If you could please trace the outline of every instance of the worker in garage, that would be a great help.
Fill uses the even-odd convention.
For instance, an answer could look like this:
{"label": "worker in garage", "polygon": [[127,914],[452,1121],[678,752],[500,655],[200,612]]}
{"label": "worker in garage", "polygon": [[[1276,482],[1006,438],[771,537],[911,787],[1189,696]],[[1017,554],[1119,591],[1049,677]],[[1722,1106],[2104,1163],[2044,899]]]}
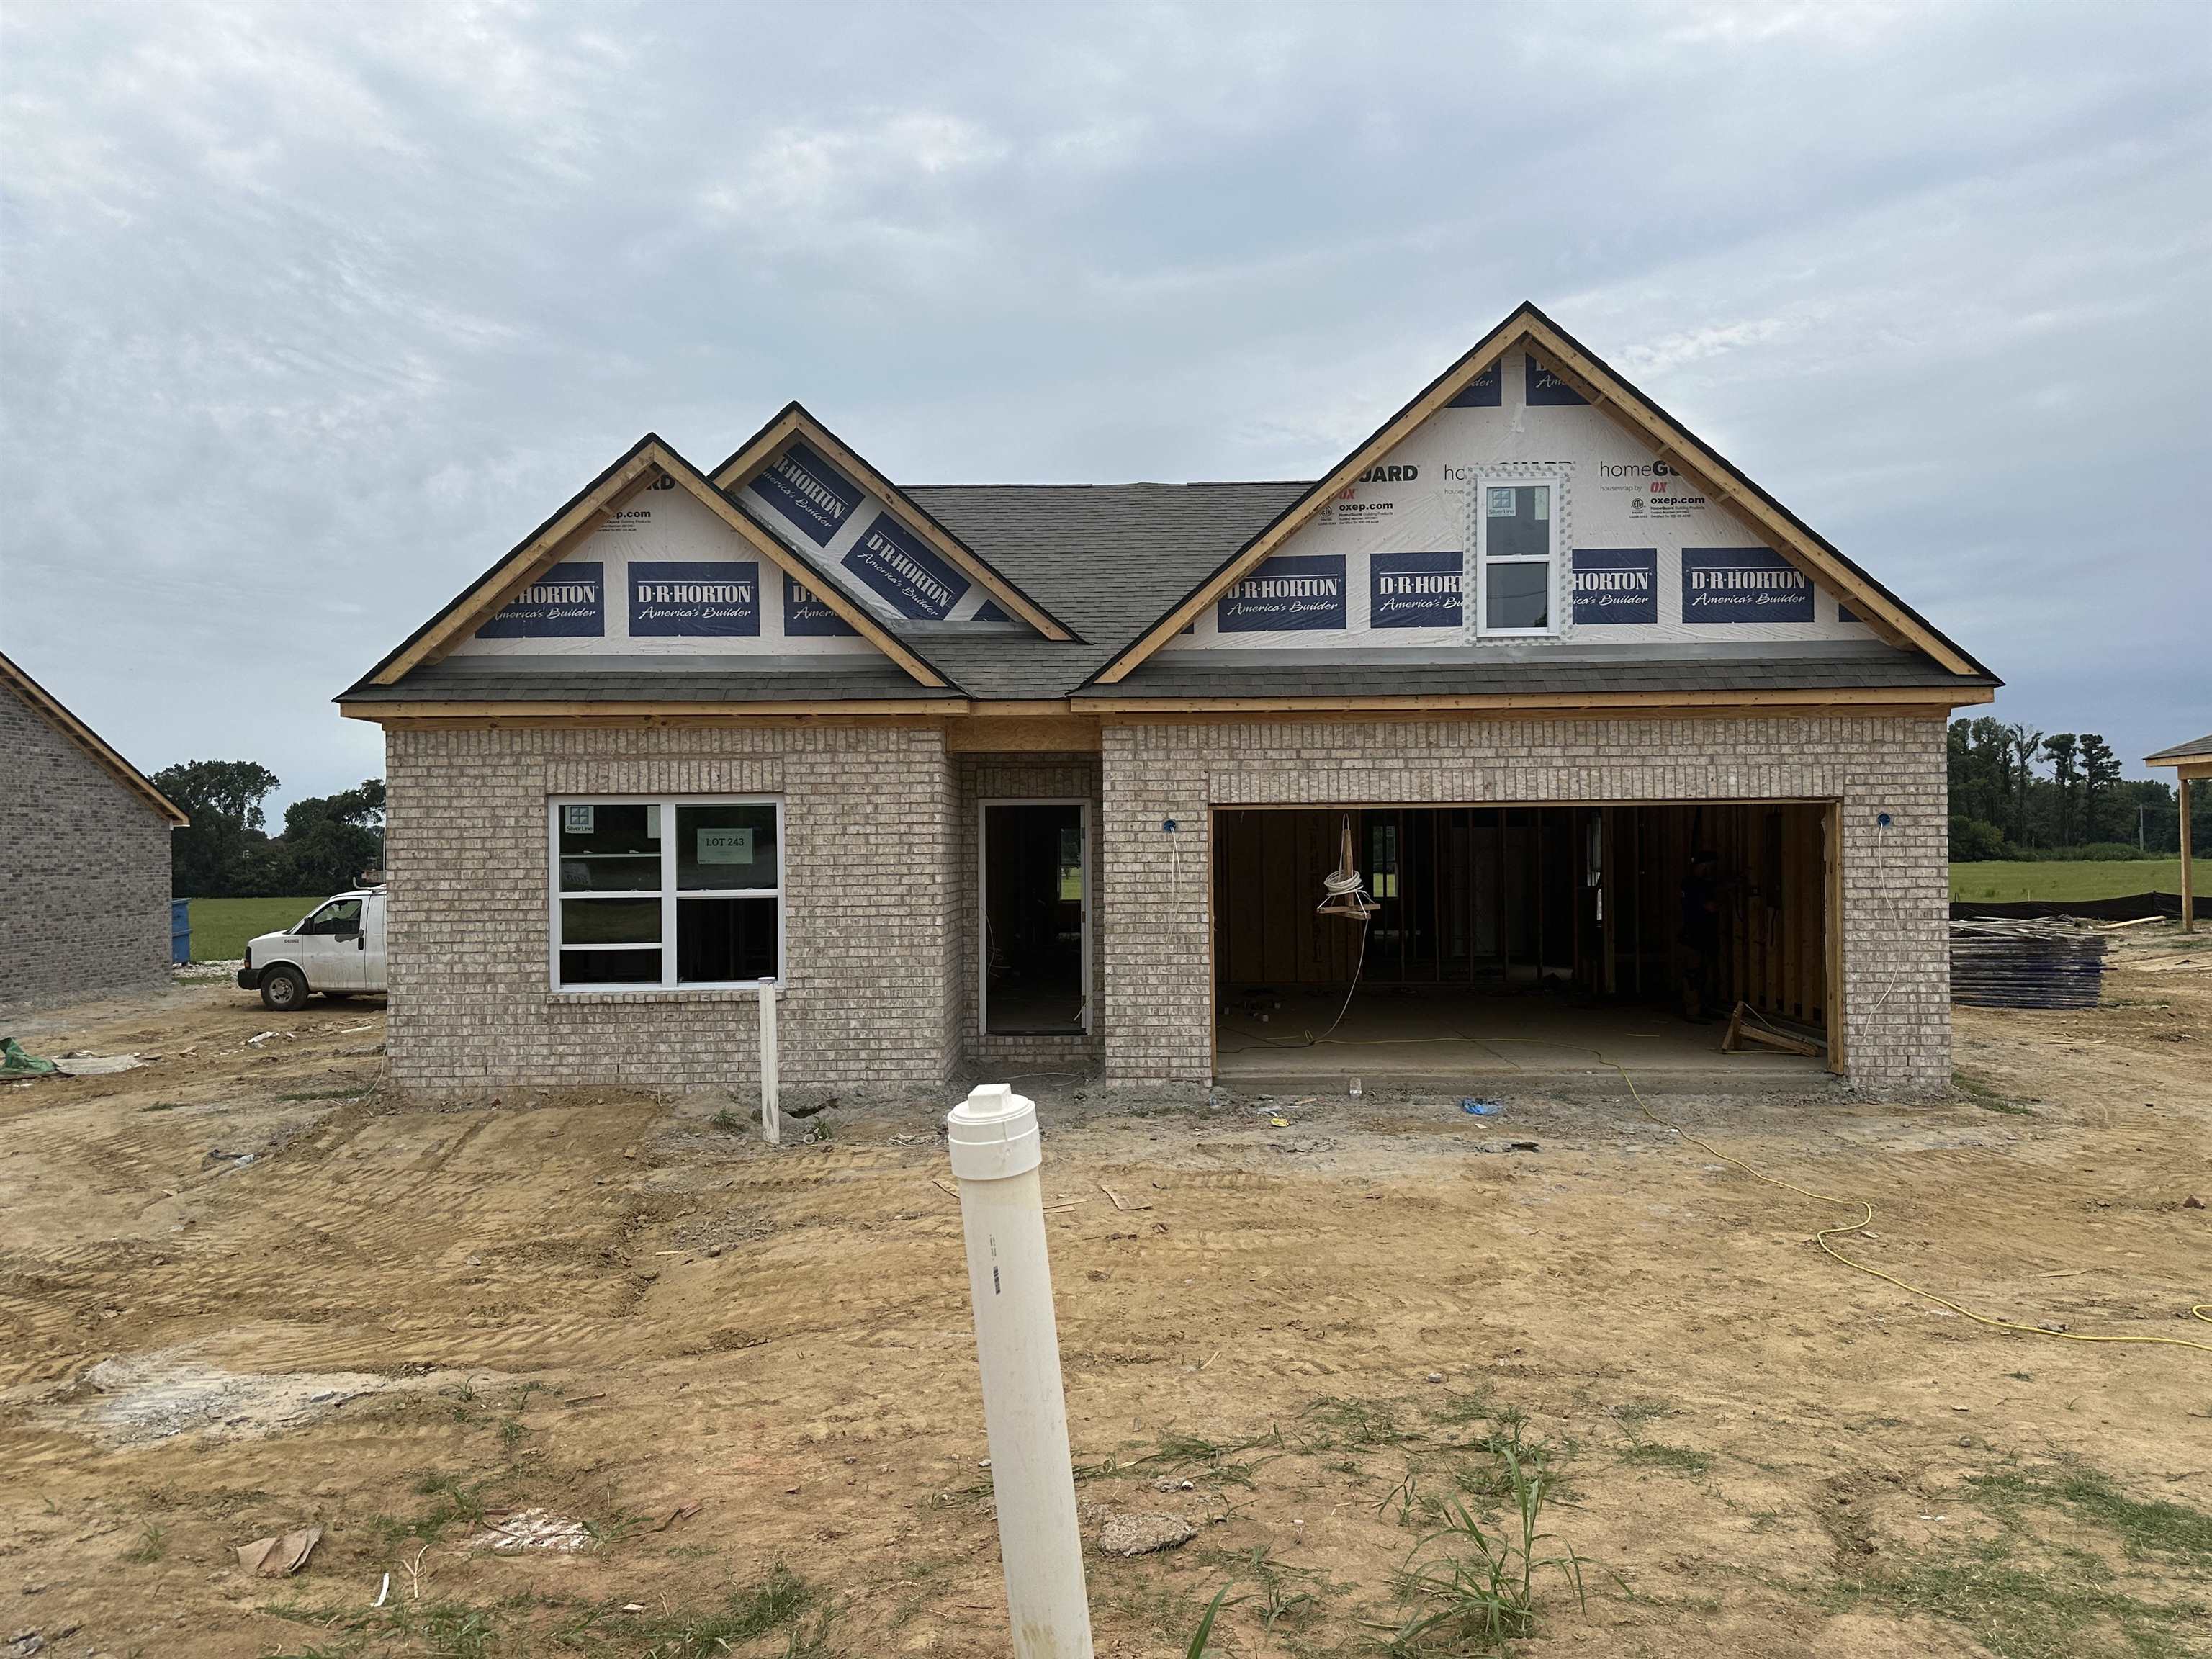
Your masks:
{"label": "worker in garage", "polygon": [[1718,949],[1720,889],[1717,856],[1709,849],[1700,848],[1693,853],[1680,891],[1680,911],[1676,947],[1676,975],[1681,1011],[1684,1019],[1701,1024],[1716,1017],[1711,1009],[1715,994],[1713,977]]}

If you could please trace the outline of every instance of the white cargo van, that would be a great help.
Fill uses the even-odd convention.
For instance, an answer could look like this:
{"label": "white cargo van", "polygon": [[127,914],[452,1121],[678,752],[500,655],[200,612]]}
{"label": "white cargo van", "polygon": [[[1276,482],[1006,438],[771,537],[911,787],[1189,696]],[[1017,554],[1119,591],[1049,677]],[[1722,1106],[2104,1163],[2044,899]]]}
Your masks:
{"label": "white cargo van", "polygon": [[386,991],[386,889],[376,887],[351,890],[329,898],[290,930],[262,934],[250,941],[236,983],[245,989],[258,989],[265,1006],[278,1012],[297,1012],[313,992],[337,1000],[356,994]]}

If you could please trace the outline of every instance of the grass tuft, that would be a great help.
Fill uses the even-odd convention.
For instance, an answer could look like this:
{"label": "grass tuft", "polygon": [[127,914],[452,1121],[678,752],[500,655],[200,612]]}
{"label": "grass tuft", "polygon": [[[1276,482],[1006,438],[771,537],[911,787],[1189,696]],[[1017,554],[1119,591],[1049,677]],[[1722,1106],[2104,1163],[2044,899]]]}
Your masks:
{"label": "grass tuft", "polygon": [[1579,1607],[1587,1608],[1581,1559],[1566,1545],[1557,1553],[1537,1553],[1552,1536],[1541,1529],[1542,1512],[1549,1498],[1547,1478],[1509,1450],[1503,1454],[1514,1510],[1507,1523],[1492,1530],[1458,1498],[1444,1506],[1444,1524],[1414,1546],[1400,1576],[1399,1592],[1408,1614],[1389,1636],[1385,1650],[1400,1656],[1492,1651],[1535,1633],[1538,1574],[1556,1571],[1574,1590]]}
{"label": "grass tuft", "polygon": [[1710,1473],[1714,1461],[1710,1454],[1692,1449],[1655,1441],[1637,1441],[1622,1457],[1626,1462],[1658,1468],[1674,1473],[1701,1478]]}

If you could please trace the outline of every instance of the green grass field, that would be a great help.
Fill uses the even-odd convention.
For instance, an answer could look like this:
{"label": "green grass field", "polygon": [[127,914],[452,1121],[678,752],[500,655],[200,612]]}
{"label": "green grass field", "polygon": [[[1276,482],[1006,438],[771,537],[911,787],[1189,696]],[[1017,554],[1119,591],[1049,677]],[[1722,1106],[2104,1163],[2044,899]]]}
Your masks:
{"label": "green grass field", "polygon": [[[2125,896],[2150,890],[2174,894],[2180,891],[2180,864],[2178,859],[2140,860],[2063,862],[1996,861],[1953,864],[1950,867],[1951,898],[1955,901],[2086,900]],[[2200,884],[2205,878],[2204,861],[2195,860]]]}
{"label": "green grass field", "polygon": [[190,902],[191,960],[197,962],[233,960],[240,957],[248,940],[259,934],[288,927],[307,915],[327,895],[301,897],[196,898]]}

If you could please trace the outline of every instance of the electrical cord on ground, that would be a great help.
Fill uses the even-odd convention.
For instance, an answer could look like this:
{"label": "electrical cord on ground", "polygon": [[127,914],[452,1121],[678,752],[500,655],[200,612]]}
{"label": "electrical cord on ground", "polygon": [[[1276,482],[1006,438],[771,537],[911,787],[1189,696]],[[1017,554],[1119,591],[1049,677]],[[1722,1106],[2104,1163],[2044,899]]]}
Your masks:
{"label": "electrical cord on ground", "polygon": [[[1350,987],[1336,1016],[1324,1030],[1317,1036],[1309,1031],[1297,1039],[1273,1038],[1256,1033],[1249,1033],[1257,1044],[1272,1048],[1300,1048],[1316,1047],[1328,1040],[1348,1012],[1351,1002],[1357,991],[1364,968],[1364,958],[1370,930],[1368,920],[1363,916],[1361,920],[1360,945]],[[1336,1039],[1339,1043],[1351,1042],[1355,1040]]]}
{"label": "electrical cord on ground", "polygon": [[[1881,1279],[1916,1297],[1931,1301],[1984,1327],[2024,1334],[2082,1343],[2169,1346],[2212,1353],[2212,1343],[2166,1336],[2083,1334],[2060,1331],[2008,1321],[1976,1312],[1957,1302],[1881,1269],[1844,1255],[1830,1243],[1832,1237],[1861,1231],[1872,1225],[1875,1206],[1863,1200],[1838,1198],[1770,1176],[1653,1112],[1644,1100],[1626,1068],[1613,1061],[1606,1062],[1621,1076],[1643,1115],[1703,1151],[1762,1182],[1825,1203],[1856,1207],[1863,1212],[1856,1221],[1819,1230],[1814,1237],[1822,1252],[1847,1267]],[[2212,1304],[2197,1304],[2188,1310],[2192,1318],[2212,1324]]]}

